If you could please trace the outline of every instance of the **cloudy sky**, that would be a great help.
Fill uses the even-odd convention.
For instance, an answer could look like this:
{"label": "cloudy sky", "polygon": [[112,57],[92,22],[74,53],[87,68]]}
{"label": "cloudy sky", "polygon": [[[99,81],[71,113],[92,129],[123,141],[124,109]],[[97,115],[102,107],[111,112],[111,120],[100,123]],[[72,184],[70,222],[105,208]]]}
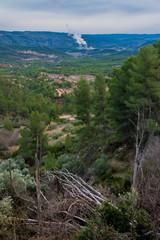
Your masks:
{"label": "cloudy sky", "polygon": [[60,32],[83,33],[160,33],[160,0],[0,0],[0,30],[11,30],[9,31],[19,30],[53,31]]}

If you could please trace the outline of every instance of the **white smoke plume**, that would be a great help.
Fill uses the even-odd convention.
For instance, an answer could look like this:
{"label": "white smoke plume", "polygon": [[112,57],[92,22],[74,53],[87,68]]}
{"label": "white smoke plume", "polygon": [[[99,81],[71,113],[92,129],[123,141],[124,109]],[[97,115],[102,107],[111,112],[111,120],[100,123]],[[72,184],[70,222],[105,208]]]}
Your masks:
{"label": "white smoke plume", "polygon": [[72,36],[73,38],[74,39],[75,39],[78,44],[80,49],[85,49],[83,48],[87,49],[88,47],[86,41],[82,38],[81,34],[78,34],[73,31],[68,24],[66,24],[67,32],[68,30],[68,35]]}
{"label": "white smoke plume", "polygon": [[73,39],[75,39],[77,43],[78,43],[80,48],[84,48],[82,47],[87,48],[87,44],[86,41],[82,38],[81,34],[73,34]]}

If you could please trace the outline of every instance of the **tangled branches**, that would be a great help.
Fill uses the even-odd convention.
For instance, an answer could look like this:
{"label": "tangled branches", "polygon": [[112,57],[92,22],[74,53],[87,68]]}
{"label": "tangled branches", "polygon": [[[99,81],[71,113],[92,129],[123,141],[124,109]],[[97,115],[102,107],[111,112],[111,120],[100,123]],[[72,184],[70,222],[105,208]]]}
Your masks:
{"label": "tangled branches", "polygon": [[[81,178],[73,174],[68,172],[67,170],[63,171],[59,171],[47,172],[41,177],[41,181],[50,187],[48,195],[44,196],[41,191],[42,202],[43,200],[42,209],[42,219],[41,236],[49,237],[49,239],[61,239],[66,240],[70,238],[74,234],[81,229],[87,224],[87,220],[100,214],[95,211],[95,208],[101,206],[101,204],[105,199],[100,192],[96,191],[93,187],[88,184]],[[31,225],[26,219],[26,221],[30,228],[36,232],[39,232],[38,226],[37,222],[33,220]]]}

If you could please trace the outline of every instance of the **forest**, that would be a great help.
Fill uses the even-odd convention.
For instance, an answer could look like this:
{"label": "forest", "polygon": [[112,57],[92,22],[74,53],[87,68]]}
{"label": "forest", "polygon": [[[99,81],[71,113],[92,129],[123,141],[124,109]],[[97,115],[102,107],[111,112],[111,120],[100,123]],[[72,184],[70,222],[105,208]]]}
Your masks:
{"label": "forest", "polygon": [[33,62],[9,63],[0,67],[0,239],[5,240],[116,240],[160,240],[160,125],[160,39],[157,42],[140,48],[138,52],[121,52],[101,58],[94,58],[66,59],[53,63],[40,60]]}

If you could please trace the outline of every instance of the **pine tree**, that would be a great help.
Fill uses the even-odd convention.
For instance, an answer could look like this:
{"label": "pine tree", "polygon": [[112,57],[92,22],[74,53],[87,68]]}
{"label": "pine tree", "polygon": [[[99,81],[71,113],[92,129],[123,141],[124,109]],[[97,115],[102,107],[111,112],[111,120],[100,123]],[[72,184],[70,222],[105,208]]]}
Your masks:
{"label": "pine tree", "polygon": [[92,104],[91,91],[90,87],[86,79],[82,77],[78,83],[77,82],[77,87],[75,88],[74,93],[75,106],[77,118],[79,121],[80,119],[82,123],[82,127],[77,132],[79,139],[78,138],[79,150],[80,152],[89,167],[91,166],[92,160],[93,149],[92,142],[94,132],[91,130],[93,130],[91,120],[91,114]]}
{"label": "pine tree", "polygon": [[20,144],[19,154],[23,156],[26,161],[32,165],[34,164],[35,154],[35,153],[39,154],[37,155],[38,159],[41,159],[42,157],[42,153],[47,147],[47,137],[44,133],[45,126],[44,122],[43,122],[40,114],[36,111],[31,114],[30,120],[28,126],[23,129],[21,133]]}
{"label": "pine tree", "polygon": [[102,74],[100,74],[96,76],[94,83],[93,104],[94,102],[93,107],[94,105],[93,112],[94,116],[93,119],[95,131],[95,145],[96,143],[95,150],[99,147],[102,149],[105,145],[105,141],[108,134],[107,127],[108,127],[107,110],[107,96],[105,78]]}

